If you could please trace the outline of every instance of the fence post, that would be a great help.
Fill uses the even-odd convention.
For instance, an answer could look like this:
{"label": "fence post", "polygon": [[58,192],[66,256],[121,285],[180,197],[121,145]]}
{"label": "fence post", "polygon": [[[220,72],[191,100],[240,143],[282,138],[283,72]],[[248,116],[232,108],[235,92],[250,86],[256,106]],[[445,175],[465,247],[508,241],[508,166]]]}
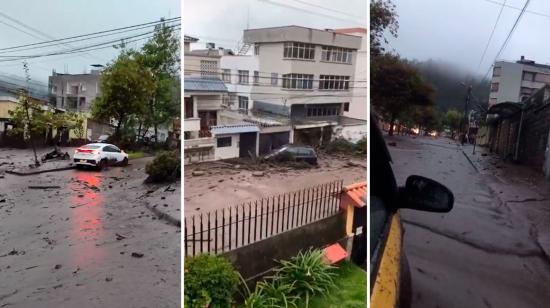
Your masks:
{"label": "fence post", "polygon": [[235,230],[236,243],[235,248],[239,247],[238,246],[238,236],[239,232],[238,231],[239,219],[238,206],[235,206],[236,214],[236,218],[235,225],[236,223]]}
{"label": "fence post", "polygon": [[248,207],[249,211],[248,212],[248,244],[250,244],[251,225],[251,202],[249,202]]}
{"label": "fence post", "polygon": [[200,213],[200,253],[203,253],[203,245],[204,241],[203,234],[203,215],[204,214]]}
{"label": "fence post", "polygon": [[215,213],[215,236],[214,240],[215,250],[215,254],[219,253],[218,252],[218,213],[217,215],[218,211],[216,208]]}
{"label": "fence post", "polygon": [[185,256],[188,256],[188,234],[187,218],[184,217],[184,234]]}
{"label": "fence post", "polygon": [[232,237],[231,239],[232,234],[231,229],[232,231],[232,216],[231,207],[229,207],[229,232],[228,236],[229,244],[229,250],[231,250],[232,244]]}
{"label": "fence post", "polygon": [[192,221],[192,248],[193,256],[197,255],[196,254],[196,233],[195,220],[195,216],[193,216]]}
{"label": "fence post", "polygon": [[244,205],[246,204],[242,203],[241,205],[242,215],[243,213],[242,226],[241,244],[241,246],[244,246],[245,230],[245,219],[246,217]]}
{"label": "fence post", "polygon": [[208,212],[207,219],[208,219],[207,223],[207,227],[208,237],[207,235],[208,245],[207,244],[208,251],[207,251],[210,255],[211,249],[211,243],[210,232],[211,234],[210,219],[210,214],[212,213]]}
{"label": "fence post", "polygon": [[225,220],[225,208],[223,208],[222,211],[222,246],[221,244],[222,252],[226,251],[225,250],[225,225],[226,227]]}

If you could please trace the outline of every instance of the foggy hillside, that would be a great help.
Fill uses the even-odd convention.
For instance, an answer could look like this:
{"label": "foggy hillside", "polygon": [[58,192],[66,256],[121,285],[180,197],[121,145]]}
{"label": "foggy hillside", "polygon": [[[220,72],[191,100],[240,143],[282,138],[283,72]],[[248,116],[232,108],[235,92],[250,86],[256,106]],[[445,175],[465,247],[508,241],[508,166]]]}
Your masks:
{"label": "foggy hillside", "polygon": [[488,101],[489,91],[489,81],[482,82],[481,77],[472,74],[452,64],[446,63],[442,61],[429,59],[424,61],[413,60],[408,62],[416,67],[425,79],[433,84],[437,91],[436,96],[436,104],[442,112],[452,108],[463,111],[467,89],[460,83],[470,84],[474,87],[472,92],[475,102],[486,107]]}

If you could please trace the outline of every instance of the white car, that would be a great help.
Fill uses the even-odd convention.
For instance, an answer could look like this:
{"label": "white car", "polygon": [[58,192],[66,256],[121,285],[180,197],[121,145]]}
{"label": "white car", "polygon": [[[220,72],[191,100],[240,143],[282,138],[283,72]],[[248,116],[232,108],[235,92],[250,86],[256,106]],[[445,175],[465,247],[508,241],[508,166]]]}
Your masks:
{"label": "white car", "polygon": [[118,148],[114,145],[105,143],[92,143],[80,147],[76,149],[73,158],[74,163],[78,166],[91,166],[99,168],[100,170],[109,165],[128,165],[128,154]]}

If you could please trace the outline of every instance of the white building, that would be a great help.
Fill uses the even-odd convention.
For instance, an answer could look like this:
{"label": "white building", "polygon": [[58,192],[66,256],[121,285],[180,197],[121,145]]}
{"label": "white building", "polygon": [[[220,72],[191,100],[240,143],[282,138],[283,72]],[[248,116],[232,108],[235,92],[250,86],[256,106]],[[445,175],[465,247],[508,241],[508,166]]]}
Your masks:
{"label": "white building", "polygon": [[365,121],[346,117],[346,113],[350,111],[355,85],[354,77],[357,63],[357,51],[362,45],[362,37],[326,30],[319,30],[296,26],[244,30],[245,51],[249,48],[253,51],[253,55],[223,55],[221,63],[222,77],[230,93],[230,98],[222,114],[224,121],[244,121],[256,123],[261,126],[260,145],[260,153],[264,153],[277,146],[288,142],[295,143],[317,144],[331,137],[335,127],[340,125],[361,124],[366,126]]}
{"label": "white building", "polygon": [[545,65],[539,64],[534,61],[525,59],[522,55],[520,60],[515,62],[497,61],[494,65],[490,91],[489,103],[489,107],[495,104],[506,102],[514,102],[518,103],[527,98],[537,90],[550,83],[550,65]]}

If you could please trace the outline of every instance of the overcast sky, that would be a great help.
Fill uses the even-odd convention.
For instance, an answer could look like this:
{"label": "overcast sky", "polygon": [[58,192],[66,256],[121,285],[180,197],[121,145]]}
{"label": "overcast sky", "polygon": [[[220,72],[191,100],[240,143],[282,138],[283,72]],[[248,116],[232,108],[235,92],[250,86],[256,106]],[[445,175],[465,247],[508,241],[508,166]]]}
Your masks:
{"label": "overcast sky", "polygon": [[[2,1],[1,13],[54,38],[61,38],[139,24],[159,20],[162,16],[167,18],[181,16],[180,0],[93,0],[22,0],[20,1]],[[118,53],[114,48],[94,51],[89,54],[75,54],[40,58],[28,60],[30,68],[31,78],[38,81],[47,82],[47,78],[51,73],[52,69],[63,73],[67,67],[69,73],[81,73],[85,70],[89,70],[91,64],[105,64],[114,58]],[[49,40],[43,36],[18,24],[12,20],[0,14],[0,48],[9,47]],[[0,62],[0,75],[13,74],[20,76],[24,75],[21,62]],[[35,54],[44,52],[44,49],[22,51],[15,53],[1,55]],[[48,51],[70,48],[65,46],[56,46]],[[127,33],[123,35],[134,35],[148,30],[144,29],[140,31]],[[113,37],[104,37],[93,43],[114,39]],[[83,41],[71,45],[78,47],[89,43]],[[133,43],[134,46],[144,41]]]}
{"label": "overcast sky", "polygon": [[[471,72],[476,72],[480,75],[485,75],[512,27],[520,11],[514,8],[505,7],[499,21],[487,52],[481,66],[478,71],[478,65],[500,10],[503,0],[394,0],[399,16],[399,35],[397,39],[390,40],[390,46],[403,56],[412,59],[425,60],[430,58],[441,60],[455,64]],[[520,21],[507,47],[499,59],[518,61],[521,55],[540,63],[550,64],[549,42],[547,39],[550,26],[550,1],[544,0],[531,0],[526,12]],[[507,0],[506,5],[522,8],[526,0]]]}
{"label": "overcast sky", "polygon": [[368,0],[348,0],[344,1],[322,0],[233,0],[229,1],[207,0],[184,0],[184,20],[185,34],[198,37],[203,44],[197,43],[197,48],[203,46],[205,42],[215,42],[217,46],[235,49],[237,43],[242,37],[243,30],[248,26],[254,28],[290,25],[296,25],[320,29],[331,28],[366,27],[368,6]]}

